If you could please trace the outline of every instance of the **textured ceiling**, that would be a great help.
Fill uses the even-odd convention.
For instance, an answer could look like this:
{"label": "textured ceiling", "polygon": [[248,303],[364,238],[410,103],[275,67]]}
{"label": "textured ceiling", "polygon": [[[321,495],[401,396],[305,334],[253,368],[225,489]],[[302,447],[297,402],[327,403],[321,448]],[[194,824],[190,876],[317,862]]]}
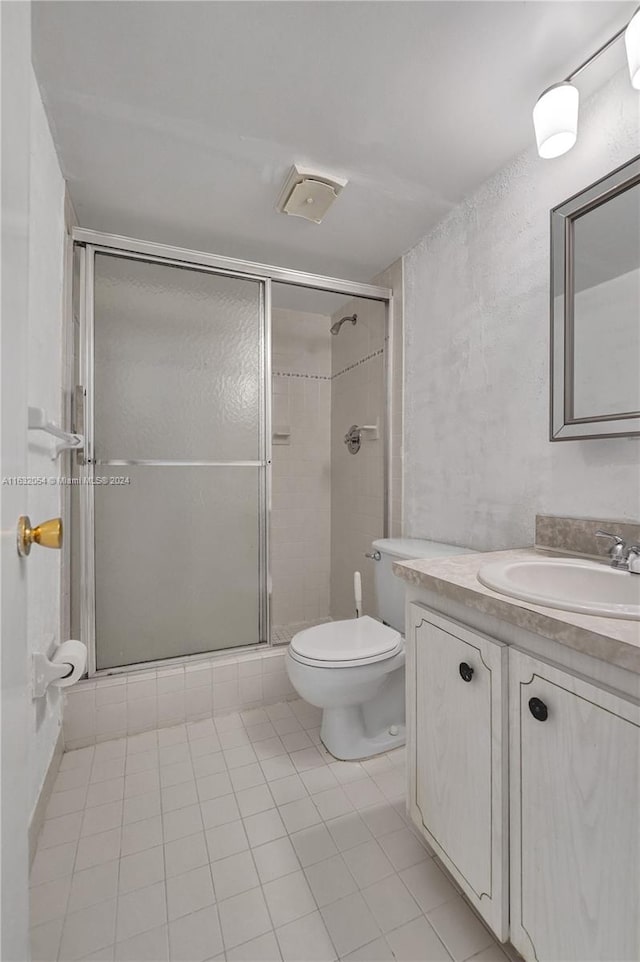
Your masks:
{"label": "textured ceiling", "polygon": [[[59,2],[33,3],[34,63],[72,199],[82,226],[332,275],[366,281],[410,247],[458,201],[533,140],[531,110],[539,91],[567,73],[633,13],[635,2],[402,2],[152,2]],[[293,161],[348,177],[349,183],[321,226],[277,213],[274,207],[284,178]]]}

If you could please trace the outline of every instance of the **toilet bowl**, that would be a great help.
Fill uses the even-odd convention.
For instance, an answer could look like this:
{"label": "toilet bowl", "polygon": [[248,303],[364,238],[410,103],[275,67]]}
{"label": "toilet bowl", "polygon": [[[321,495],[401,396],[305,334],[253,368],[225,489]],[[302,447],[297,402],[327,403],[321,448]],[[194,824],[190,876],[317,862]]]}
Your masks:
{"label": "toilet bowl", "polygon": [[332,755],[341,760],[354,760],[373,756],[403,745],[405,741],[405,707],[404,592],[403,585],[393,574],[393,561],[471,553],[470,549],[416,539],[380,539],[372,543],[373,552],[369,556],[375,565],[375,608],[380,620],[367,616],[356,619],[330,622],[303,630],[294,636],[288,648],[285,663],[291,683],[301,697],[322,710],[320,739]]}
{"label": "toilet bowl", "polygon": [[405,740],[404,707],[404,642],[400,633],[367,616],[357,619],[327,623],[300,632],[291,640],[286,657],[286,665],[291,683],[303,699],[323,709],[320,737],[327,749],[339,760],[352,760],[371,756],[403,745]]}

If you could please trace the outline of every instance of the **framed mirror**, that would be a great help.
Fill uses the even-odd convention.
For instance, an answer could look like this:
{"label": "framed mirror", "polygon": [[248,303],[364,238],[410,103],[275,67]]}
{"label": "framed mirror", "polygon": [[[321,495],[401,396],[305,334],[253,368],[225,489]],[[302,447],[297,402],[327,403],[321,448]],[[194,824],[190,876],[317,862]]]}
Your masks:
{"label": "framed mirror", "polygon": [[551,412],[550,437],[551,441],[622,436],[640,436],[640,156],[632,160],[551,211]]}

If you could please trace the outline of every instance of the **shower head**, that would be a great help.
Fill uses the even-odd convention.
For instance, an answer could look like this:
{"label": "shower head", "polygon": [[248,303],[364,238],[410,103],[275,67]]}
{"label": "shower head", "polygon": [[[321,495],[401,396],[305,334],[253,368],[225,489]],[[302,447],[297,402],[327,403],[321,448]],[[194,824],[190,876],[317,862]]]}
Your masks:
{"label": "shower head", "polygon": [[352,315],[346,316],[335,322],[331,325],[330,330],[331,335],[337,335],[345,322],[350,321],[354,326],[357,322],[357,313]]}

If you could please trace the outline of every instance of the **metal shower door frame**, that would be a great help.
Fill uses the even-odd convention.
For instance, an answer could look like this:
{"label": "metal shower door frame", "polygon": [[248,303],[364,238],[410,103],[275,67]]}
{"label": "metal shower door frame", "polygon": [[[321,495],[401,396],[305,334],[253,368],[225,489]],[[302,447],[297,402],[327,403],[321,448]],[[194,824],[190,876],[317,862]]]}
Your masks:
{"label": "metal shower door frame", "polygon": [[[81,522],[80,557],[81,583],[80,612],[81,632],[88,649],[88,677],[141,668],[210,657],[212,651],[103,669],[97,668],[96,597],[95,574],[95,486],[96,468],[117,466],[188,467],[230,467],[258,469],[258,559],[259,609],[257,646],[270,643],[270,598],[268,574],[269,538],[268,507],[270,499],[271,428],[270,355],[270,279],[167,260],[133,252],[86,244],[80,248],[80,375],[84,398],[84,433],[85,445],[81,464],[80,511]],[[94,404],[95,374],[94,330],[95,320],[95,258],[100,253],[148,263],[155,263],[253,282],[258,285],[259,300],[260,356],[259,440],[257,460],[230,460],[96,459],[95,454],[95,408]]]}
{"label": "metal shower door frame", "polygon": [[82,637],[88,647],[88,673],[90,677],[207,659],[222,652],[212,651],[106,669],[98,669],[96,657],[95,584],[95,521],[94,394],[95,372],[94,347],[94,271],[96,254],[105,254],[257,282],[260,286],[261,325],[260,420],[259,460],[255,462],[139,461],[128,460],[108,461],[109,465],[145,464],[183,466],[256,466],[259,470],[259,640],[257,644],[231,650],[241,652],[271,644],[271,581],[269,544],[272,482],[271,352],[271,326],[272,282],[381,301],[385,304],[385,354],[384,473],[384,535],[388,536],[393,493],[391,464],[393,412],[392,372],[393,368],[393,294],[389,288],[288,269],[74,227],[71,238],[80,255],[79,304],[80,338],[79,362],[80,380],[84,393],[84,422],[85,450],[80,467],[80,621]]}

